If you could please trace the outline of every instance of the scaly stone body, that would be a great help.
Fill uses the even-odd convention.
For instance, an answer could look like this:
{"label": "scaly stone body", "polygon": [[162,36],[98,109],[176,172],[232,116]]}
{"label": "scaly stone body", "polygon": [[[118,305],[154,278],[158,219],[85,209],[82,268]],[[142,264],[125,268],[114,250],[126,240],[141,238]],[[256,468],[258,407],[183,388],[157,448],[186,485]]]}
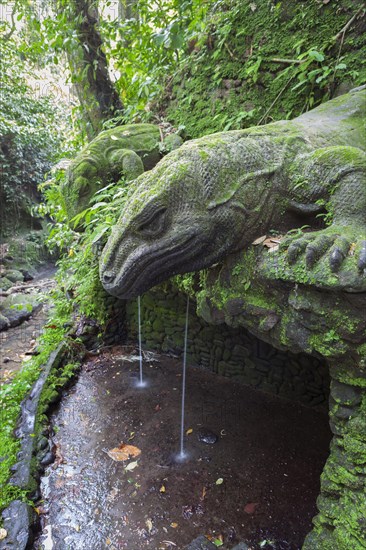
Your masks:
{"label": "scaly stone body", "polygon": [[[357,90],[328,102],[292,121],[283,121],[263,126],[211,135],[189,142],[163,159],[156,167],[133,182],[127,205],[103,252],[100,265],[101,280],[107,291],[121,298],[133,297],[175,274],[199,270],[210,266],[229,254],[248,247],[255,238],[271,230],[282,234],[305,225],[314,230],[285,240],[286,256],[289,266],[294,265],[304,254],[308,271],[315,270],[312,285],[328,288],[336,273],[340,286],[352,291],[365,290],[366,246],[365,236],[366,208],[366,147],[364,129],[366,89]],[[331,224],[320,230],[318,215],[326,214]],[[296,283],[296,269],[293,278]]]}

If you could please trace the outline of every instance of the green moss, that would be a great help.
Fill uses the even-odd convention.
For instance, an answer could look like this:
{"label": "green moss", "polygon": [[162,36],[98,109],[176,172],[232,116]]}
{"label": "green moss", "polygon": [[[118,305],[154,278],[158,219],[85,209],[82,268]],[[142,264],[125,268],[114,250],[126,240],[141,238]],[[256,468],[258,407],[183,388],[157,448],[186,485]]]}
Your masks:
{"label": "green moss", "polygon": [[339,357],[347,352],[347,346],[341,340],[339,336],[334,329],[331,329],[326,332],[321,334],[312,334],[309,339],[309,343],[313,350],[325,357]]}
{"label": "green moss", "polygon": [[[360,52],[365,46],[365,37],[357,25],[352,25],[345,34],[342,46],[342,69],[326,71],[336,66],[339,47],[339,41],[332,39],[352,17],[362,3],[346,0],[341,6],[337,3],[320,4],[314,0],[300,4],[285,0],[278,4],[258,3],[252,12],[252,3],[235,0],[211,12],[206,28],[208,34],[205,47],[203,37],[199,50],[184,60],[182,67],[173,80],[173,89],[169,86],[167,97],[161,103],[169,119],[175,125],[185,125],[188,136],[193,138],[225,129],[237,129],[257,124],[272,104],[267,121],[296,117],[303,110],[315,105],[328,98],[329,86],[333,89],[341,82],[352,82],[355,86],[366,81],[366,69]],[[296,59],[300,52],[307,61],[306,52],[313,50],[323,52],[324,62],[311,61],[302,73],[303,83],[294,93],[292,89],[299,81],[299,65],[277,63],[274,59]],[[311,71],[319,71],[312,78]]]}
{"label": "green moss", "polygon": [[56,328],[48,328],[43,334],[40,341],[40,354],[26,362],[22,370],[14,376],[10,382],[2,385],[0,389],[0,406],[2,413],[0,420],[0,429],[1,433],[0,444],[0,455],[3,459],[0,463],[0,482],[2,489],[0,493],[0,509],[4,508],[15,498],[27,499],[27,491],[22,491],[7,483],[11,474],[10,467],[16,463],[18,453],[20,449],[20,442],[14,436],[14,431],[20,410],[20,404],[27,394],[34,383],[38,378],[43,365],[47,362],[50,354],[65,337],[66,330],[62,326],[68,317],[63,319],[58,316]]}

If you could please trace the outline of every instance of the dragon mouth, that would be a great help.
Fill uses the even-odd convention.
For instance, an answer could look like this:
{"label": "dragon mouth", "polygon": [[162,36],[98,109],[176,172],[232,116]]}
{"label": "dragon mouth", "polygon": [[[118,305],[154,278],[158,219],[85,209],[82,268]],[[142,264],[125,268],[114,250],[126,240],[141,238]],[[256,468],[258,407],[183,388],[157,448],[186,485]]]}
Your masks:
{"label": "dragon mouth", "polygon": [[103,286],[107,292],[121,299],[127,299],[134,298],[173,275],[190,271],[190,268],[206,246],[206,243],[197,227],[192,227],[176,238],[173,243],[168,237],[157,245],[142,245],[131,253],[121,267],[118,273],[110,282],[102,278]]}

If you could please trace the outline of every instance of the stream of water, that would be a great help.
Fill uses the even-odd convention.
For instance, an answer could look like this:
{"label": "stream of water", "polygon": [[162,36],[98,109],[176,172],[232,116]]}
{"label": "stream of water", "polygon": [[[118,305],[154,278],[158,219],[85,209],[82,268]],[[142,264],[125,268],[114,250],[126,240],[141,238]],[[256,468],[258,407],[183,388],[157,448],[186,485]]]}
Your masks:
{"label": "stream of water", "polygon": [[142,346],[141,325],[141,303],[140,296],[138,296],[138,323],[139,345],[139,379],[138,386],[140,387],[144,387],[145,383],[143,379],[143,374],[142,359],[143,361],[142,352]]}
{"label": "stream of water", "polygon": [[180,446],[180,452],[178,458],[183,461],[186,457],[186,453],[184,449],[184,431],[185,409],[185,402],[186,380],[186,362],[187,350],[188,328],[189,301],[189,296],[187,296],[186,314],[185,327],[184,346],[183,361],[182,388],[181,413],[181,423]]}

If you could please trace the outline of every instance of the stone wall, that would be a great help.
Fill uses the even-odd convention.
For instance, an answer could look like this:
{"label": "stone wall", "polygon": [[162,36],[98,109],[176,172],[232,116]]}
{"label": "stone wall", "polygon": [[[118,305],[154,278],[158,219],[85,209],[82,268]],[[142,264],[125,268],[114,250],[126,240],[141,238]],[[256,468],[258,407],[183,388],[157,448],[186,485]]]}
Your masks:
{"label": "stone wall", "polygon": [[[326,406],[328,401],[329,385],[329,373],[325,362],[305,354],[296,354],[278,350],[252,335],[245,328],[232,328],[224,324],[217,326],[209,324],[195,314],[195,303],[191,302],[189,314],[188,349],[188,364],[207,368],[216,373],[234,378],[241,382],[286,398],[297,400],[309,406]],[[142,339],[143,346],[148,349],[158,349],[164,352],[180,355],[183,349],[186,303],[186,296],[171,287],[164,289],[159,287],[141,296]],[[129,339],[137,341],[137,300],[126,303],[126,322],[128,329]]]}

